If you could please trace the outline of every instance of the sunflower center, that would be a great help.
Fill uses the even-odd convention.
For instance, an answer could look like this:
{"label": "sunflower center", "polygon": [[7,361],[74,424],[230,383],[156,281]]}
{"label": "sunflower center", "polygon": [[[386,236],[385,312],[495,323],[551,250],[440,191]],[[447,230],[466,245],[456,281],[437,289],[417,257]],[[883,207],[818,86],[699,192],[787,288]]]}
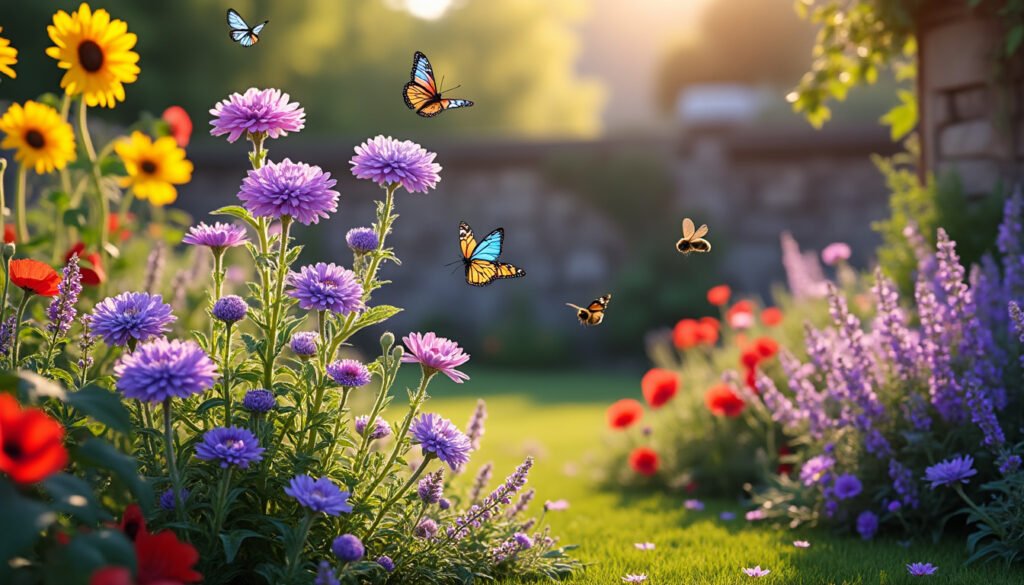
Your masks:
{"label": "sunflower center", "polygon": [[31,129],[25,133],[24,139],[29,146],[35,149],[42,149],[45,145],[45,139],[43,134],[39,130]]}
{"label": "sunflower center", "polygon": [[140,163],[140,168],[143,173],[150,175],[155,174],[158,167],[153,161],[145,160]]}
{"label": "sunflower center", "polygon": [[83,68],[90,73],[94,73],[100,70],[104,63],[104,54],[102,49],[95,41],[89,40],[85,40],[78,45],[78,54],[79,62]]}

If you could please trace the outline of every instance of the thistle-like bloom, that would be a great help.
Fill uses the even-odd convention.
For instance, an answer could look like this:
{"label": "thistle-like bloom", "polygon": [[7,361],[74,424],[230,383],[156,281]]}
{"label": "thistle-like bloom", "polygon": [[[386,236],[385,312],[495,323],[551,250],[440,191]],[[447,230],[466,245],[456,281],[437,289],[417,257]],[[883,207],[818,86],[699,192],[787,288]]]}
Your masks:
{"label": "thistle-like bloom", "polygon": [[317,574],[312,585],[340,585],[340,581],[335,574],[335,573],[329,562],[325,560],[321,560],[318,566]]}
{"label": "thistle-like bloom", "polygon": [[378,557],[375,562],[381,566],[388,574],[393,571],[395,567],[394,561],[390,557],[383,555]]}
{"label": "thistle-like bloom", "polygon": [[935,574],[938,568],[930,563],[924,563],[916,562],[905,565],[910,576],[929,576]]}
{"label": "thistle-like bloom", "polygon": [[759,578],[767,576],[771,571],[767,569],[762,569],[759,564],[751,568],[742,568],[743,573],[752,578]]}
{"label": "thistle-like bloom", "polygon": [[48,318],[47,331],[59,338],[66,336],[77,314],[75,306],[82,290],[80,268],[77,254],[73,254],[64,267],[61,281],[58,287],[59,294],[54,297],[47,309]]}
{"label": "thistle-like bloom", "polygon": [[214,136],[228,135],[228,142],[234,142],[243,135],[263,135],[275,139],[303,129],[305,118],[304,111],[297,102],[290,102],[290,95],[277,89],[264,89],[250,88],[243,94],[235,93],[218,103],[208,112],[214,117],[210,122],[213,127],[210,133]]}
{"label": "thistle-like bloom", "polygon": [[441,166],[434,162],[435,154],[410,141],[399,141],[390,137],[379,135],[354,148],[356,153],[350,162],[353,175],[360,179],[368,179],[382,186],[400,185],[411,193],[417,192],[426,193],[439,182]]}
{"label": "thistle-like bloom", "polygon": [[177,319],[172,314],[171,306],[163,302],[161,295],[153,295],[146,292],[125,292],[113,297],[108,297],[95,306],[92,315],[92,329],[94,334],[100,336],[108,346],[125,346],[131,338],[143,343],[170,330],[169,325]]}
{"label": "thistle-like bloom", "polygon": [[956,484],[957,482],[965,484],[969,483],[969,478],[977,474],[977,470],[973,468],[973,458],[968,455],[964,456],[960,456],[946,460],[926,468],[924,480],[932,483],[929,488],[934,489],[941,486],[950,486]]}
{"label": "thistle-like bloom", "polygon": [[315,356],[317,352],[318,334],[314,332],[298,332],[292,335],[289,345],[292,351],[298,356],[304,358]]}
{"label": "thistle-like bloom", "polygon": [[202,460],[218,462],[221,468],[236,466],[245,469],[252,463],[261,461],[264,450],[259,444],[258,440],[248,429],[233,427],[218,427],[206,432],[203,437],[203,441],[196,446],[196,457]]}
{"label": "thistle-like bloom", "polygon": [[371,379],[371,375],[367,367],[362,363],[356,360],[348,359],[333,362],[328,365],[326,369],[328,374],[335,382],[344,387],[353,388],[364,386],[370,383]]}
{"label": "thistle-like bloom", "polygon": [[[162,493],[159,499],[159,505],[163,510],[170,511],[174,510],[176,506],[176,500],[173,488],[169,488]],[[186,489],[182,489],[180,496],[180,501],[185,502],[188,498],[191,492]]]}
{"label": "thistle-like bloom", "polygon": [[214,385],[217,372],[216,365],[194,341],[168,340],[162,337],[138,346],[134,352],[122,355],[113,369],[117,379],[116,387],[128,398],[133,398],[152,403],[160,402],[172,398],[183,398],[206,391]]}
{"label": "thistle-like bloom", "polygon": [[271,391],[264,389],[254,389],[248,391],[243,398],[242,404],[245,409],[256,414],[260,414],[268,412],[276,407],[276,397]]}
{"label": "thistle-like bloom", "polygon": [[286,293],[299,301],[301,309],[322,311],[326,310],[342,315],[364,310],[363,295],[363,288],[354,272],[334,264],[321,263],[302,267],[299,272],[293,272],[288,275],[287,282],[292,288]]}
{"label": "thistle-like bloom", "polygon": [[425,455],[431,452],[454,471],[468,463],[472,448],[469,438],[447,419],[435,414],[429,413],[422,415],[412,423],[410,431],[413,438],[413,442],[420,445]]}
{"label": "thistle-like bloom", "polygon": [[401,361],[405,363],[419,363],[424,371],[429,374],[440,372],[456,383],[460,383],[464,380],[468,380],[469,376],[456,369],[467,362],[471,358],[457,343],[449,339],[437,336],[434,332],[422,333],[411,333],[403,338],[403,342],[407,351],[403,355]]}
{"label": "thistle-like bloom", "polygon": [[[377,440],[389,436],[392,431],[390,425],[382,418],[378,416],[375,421],[374,426],[369,435],[369,440]],[[355,418],[355,429],[358,435],[363,435],[365,431],[369,421],[368,415],[362,415]]]}
{"label": "thistle-like bloom", "polygon": [[444,485],[443,476],[443,469],[429,474],[418,482],[417,493],[420,499],[426,504],[435,504],[439,502],[443,495],[443,489]]}
{"label": "thistle-like bloom", "polygon": [[414,528],[413,533],[417,538],[426,539],[430,539],[437,535],[438,529],[437,522],[430,518],[425,518]]}
{"label": "thistle-like bloom", "polygon": [[289,158],[277,163],[269,163],[257,169],[248,171],[248,175],[242,182],[238,196],[246,208],[256,217],[266,217],[277,219],[287,216],[305,225],[315,224],[337,210],[339,193],[333,189],[337,182],[329,173],[324,173],[320,167],[301,163],[293,163]]}
{"label": "thistle-like bloom", "polygon": [[854,474],[843,474],[836,478],[834,489],[836,496],[841,500],[849,499],[855,497],[861,493],[862,489],[862,483]]}
{"label": "thistle-like bloom", "polygon": [[245,300],[236,295],[227,295],[217,300],[212,309],[212,313],[215,318],[227,324],[232,324],[245,318],[249,308]]}
{"label": "thistle-like bloom", "polygon": [[480,441],[484,433],[484,426],[487,416],[486,404],[483,399],[479,399],[476,407],[467,425],[467,434],[474,450],[480,449]]}
{"label": "thistle-like bloom", "polygon": [[221,251],[225,249],[242,245],[248,241],[245,229],[241,226],[216,221],[212,226],[200,221],[200,223],[190,227],[182,242],[191,245],[208,247],[216,251]]}
{"label": "thistle-like bloom", "polygon": [[348,231],[346,235],[346,242],[349,248],[356,254],[364,254],[376,250],[380,244],[378,236],[374,229],[367,227],[357,227]]}
{"label": "thistle-like bloom", "polygon": [[284,489],[286,494],[296,499],[300,505],[315,512],[322,512],[332,516],[337,516],[342,513],[351,513],[353,507],[347,503],[350,493],[343,491],[326,476],[315,480],[307,475],[294,476],[290,483],[289,487]]}
{"label": "thistle-like bloom", "polygon": [[17,103],[11,104],[0,118],[0,130],[5,136],[0,144],[0,148],[15,150],[15,160],[26,168],[33,168],[37,174],[44,174],[65,168],[68,163],[75,160],[76,152],[73,128],[61,116],[57,110],[47,105],[28,100],[23,106]]}
{"label": "thistle-like bloom", "polygon": [[332,544],[332,551],[342,562],[353,562],[362,559],[365,553],[365,548],[361,540],[353,534],[345,534],[335,538]]}

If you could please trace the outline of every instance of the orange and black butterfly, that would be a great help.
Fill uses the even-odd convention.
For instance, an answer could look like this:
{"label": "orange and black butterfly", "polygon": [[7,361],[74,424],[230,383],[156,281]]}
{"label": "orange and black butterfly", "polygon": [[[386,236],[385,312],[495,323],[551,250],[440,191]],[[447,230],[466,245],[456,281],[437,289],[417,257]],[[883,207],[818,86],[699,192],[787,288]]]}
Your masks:
{"label": "orange and black butterfly", "polygon": [[465,274],[467,283],[474,286],[485,286],[498,279],[517,278],[525,276],[525,272],[514,265],[497,261],[502,249],[504,234],[503,228],[498,228],[492,231],[478,243],[470,226],[465,222],[460,222],[459,229],[459,241],[462,261],[465,267]]}
{"label": "orange and black butterfly", "polygon": [[684,218],[682,222],[682,227],[683,237],[677,241],[676,246],[677,251],[685,255],[694,252],[705,253],[711,251],[711,244],[704,237],[709,231],[707,225],[703,224],[695,230],[693,221],[689,218]]}
{"label": "orange and black butterfly", "polygon": [[577,317],[581,325],[588,326],[596,326],[603,322],[604,315],[612,295],[609,293],[593,301],[585,308],[570,303],[566,303],[567,306],[577,310]]}
{"label": "orange and black butterfly", "polygon": [[433,71],[429,61],[423,53],[417,51],[414,56],[410,82],[404,86],[403,95],[406,105],[422,117],[433,117],[446,110],[474,106],[473,101],[460,99],[443,98],[437,87]]}

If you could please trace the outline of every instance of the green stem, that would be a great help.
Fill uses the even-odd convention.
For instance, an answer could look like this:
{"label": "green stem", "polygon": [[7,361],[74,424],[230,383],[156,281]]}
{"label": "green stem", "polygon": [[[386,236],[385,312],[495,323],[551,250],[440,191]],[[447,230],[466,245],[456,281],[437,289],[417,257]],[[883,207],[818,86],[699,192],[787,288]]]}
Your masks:
{"label": "green stem", "polygon": [[175,510],[178,521],[183,523],[184,519],[182,508],[183,504],[181,490],[181,479],[177,467],[173,443],[173,439],[171,417],[171,398],[167,397],[163,403],[164,437],[168,470],[175,496]]}
{"label": "green stem", "polygon": [[20,342],[20,331],[24,314],[28,303],[34,295],[26,290],[24,290],[22,299],[16,313],[16,319],[12,343],[12,360],[11,365],[12,369],[17,369],[19,360]]}
{"label": "green stem", "polygon": [[289,577],[287,581],[289,583],[294,582],[294,577],[299,569],[299,561],[313,518],[312,514],[307,510],[299,527],[298,536],[291,545],[287,561],[288,573]]}
{"label": "green stem", "polygon": [[269,334],[267,338],[266,355],[264,361],[264,388],[272,389],[274,366],[278,351],[277,335],[281,314],[283,290],[288,268],[286,258],[292,217],[286,215],[281,218],[281,237],[279,243],[279,250],[276,282],[271,313],[271,319],[268,324]]}
{"label": "green stem", "polygon": [[381,380],[381,385],[373,406],[368,416],[368,423],[362,435],[362,439],[359,450],[353,460],[354,464],[353,473],[358,476],[365,463],[365,459],[368,455],[371,441],[370,436],[375,426],[375,422],[383,406],[394,380],[391,359],[389,355],[385,353],[382,360],[383,370]]}
{"label": "green stem", "polygon": [[231,395],[231,375],[230,352],[232,337],[231,331],[232,327],[229,322],[225,327],[225,334],[224,349],[222,359],[222,367],[223,371],[222,384],[225,414],[225,427],[231,427],[231,413],[232,400]]}
{"label": "green stem", "polygon": [[229,466],[224,473],[219,483],[218,488],[216,504],[214,510],[214,517],[212,535],[218,536],[223,525],[224,518],[227,511],[227,496],[229,492],[230,482],[233,468]]}
{"label": "green stem", "polygon": [[109,234],[109,218],[110,212],[108,200],[103,191],[98,161],[88,128],[87,117],[87,111],[88,107],[84,99],[80,101],[79,118],[79,130],[82,142],[91,164],[91,176],[98,199],[100,215],[99,221],[100,225],[100,250],[101,258],[105,259],[108,252]]}
{"label": "green stem", "polygon": [[7,167],[7,159],[0,157],[0,234],[5,234],[5,224],[6,220],[5,215],[6,205],[4,183],[4,178]]}
{"label": "green stem", "polygon": [[364,276],[364,302],[369,300],[373,288],[372,284],[375,280],[384,255],[386,237],[390,234],[393,221],[392,213],[394,206],[394,194],[399,186],[397,183],[388,185],[385,189],[386,195],[382,210],[377,222],[377,234],[379,242],[378,249],[372,255],[366,272]]}
{"label": "green stem", "polygon": [[428,465],[436,456],[432,453],[427,453],[422,462],[402,487],[389,499],[382,505],[375,519],[367,531],[362,540],[366,543],[370,542],[377,528],[385,516],[387,512],[397,501],[401,499],[422,474]]}
{"label": "green stem", "polygon": [[26,211],[27,181],[27,167],[20,164],[17,178],[15,208],[17,236],[17,241],[23,243],[27,243],[29,238],[28,233]]}
{"label": "green stem", "polygon": [[961,498],[979,517],[982,521],[986,523],[1001,540],[1006,540],[1006,535],[1004,528],[998,524],[986,513],[975,504],[972,499],[968,497],[959,483],[953,483],[954,489]]}
{"label": "green stem", "polygon": [[326,472],[331,462],[338,442],[338,438],[345,412],[347,401],[352,388],[350,387],[342,387],[342,398],[335,417],[335,424],[332,434],[332,438],[326,458],[322,462]]}

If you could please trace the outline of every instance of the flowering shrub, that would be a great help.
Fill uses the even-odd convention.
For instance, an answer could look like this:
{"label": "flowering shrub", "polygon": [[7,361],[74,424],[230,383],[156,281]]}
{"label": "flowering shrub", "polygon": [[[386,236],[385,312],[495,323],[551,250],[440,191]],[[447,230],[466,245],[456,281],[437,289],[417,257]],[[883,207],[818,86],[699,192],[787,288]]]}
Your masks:
{"label": "flowering shrub", "polygon": [[[0,129],[19,164],[15,240],[29,243],[26,172],[59,173],[61,187],[78,184],[80,196],[92,191],[93,205],[62,190],[75,224],[41,229],[30,247],[8,243],[3,250],[5,282],[0,300],[0,360],[10,372],[0,382],[0,453],[0,518],[5,530],[0,547],[2,582],[87,583],[91,585],[174,583],[454,583],[506,575],[556,578],[579,568],[542,523],[525,515],[534,492],[523,490],[533,461],[529,458],[498,486],[489,486],[493,469],[483,465],[470,486],[459,487],[483,433],[486,414],[482,401],[465,432],[437,414],[422,412],[438,373],[459,384],[470,378],[459,369],[471,359],[456,342],[430,332],[380,336],[380,355],[367,362],[338,355],[356,332],[379,325],[402,309],[371,303],[383,264],[398,261],[386,242],[394,224],[397,191],[428,193],[441,179],[433,154],[412,143],[378,136],[355,150],[353,173],[382,186],[375,224],[351,230],[352,269],[331,262],[297,266],[300,250],[290,228],[332,218],[340,197],[330,173],[307,163],[269,160],[266,142],[303,130],[305,111],[280,90],[249,89],[214,106],[211,134],[249,142],[251,171],[240,181],[239,204],[215,211],[231,222],[200,223],[181,233],[160,217],[193,171],[183,152],[191,122],[181,109],[166,112],[166,127],[115,139],[96,154],[85,119],[89,106],[115,107],[139,73],[135,39],[124,23],[84,4],[73,14],[58,12],[49,33],[56,46],[49,52],[66,70],[64,107],[13,104],[0,120]],[[144,269],[119,247],[132,200],[146,200],[151,233],[185,243],[188,261],[160,244],[152,247]],[[188,283],[175,276],[170,297],[161,296],[161,272],[168,263],[201,265],[210,256],[213,264],[198,311],[181,311]],[[394,403],[393,385],[403,363],[419,369],[421,379],[403,408]],[[13,257],[24,248],[58,260],[76,235],[86,240],[70,252],[60,273],[36,259]],[[71,169],[78,143],[88,155],[87,169]],[[80,102],[77,135],[65,119],[74,101]],[[367,404],[369,410],[355,417],[351,403]],[[241,264],[250,281],[229,274]],[[111,215],[109,203],[121,199],[121,212]]]}
{"label": "flowering shrub", "polygon": [[[805,363],[784,351],[781,356],[788,383],[781,385],[759,372],[755,384],[763,404],[794,445],[800,445],[800,468],[796,477],[781,477],[755,496],[766,516],[787,517],[791,524],[827,522],[854,529],[865,539],[884,529],[912,535],[940,531],[948,524],[965,522],[973,532],[967,541],[974,560],[987,558],[1018,559],[1024,551],[1024,471],[1021,467],[1024,420],[1020,406],[1024,325],[1019,306],[1024,294],[1024,201],[1019,194],[1007,200],[997,240],[1000,259],[988,257],[967,276],[957,257],[956,246],[940,228],[934,254],[917,244],[918,268],[915,291],[916,313],[901,305],[894,283],[878,272],[873,289],[875,313],[868,329],[848,308],[846,298],[833,288],[828,294],[832,325],[824,328],[807,327]],[[921,239],[911,231],[912,243]]]}

